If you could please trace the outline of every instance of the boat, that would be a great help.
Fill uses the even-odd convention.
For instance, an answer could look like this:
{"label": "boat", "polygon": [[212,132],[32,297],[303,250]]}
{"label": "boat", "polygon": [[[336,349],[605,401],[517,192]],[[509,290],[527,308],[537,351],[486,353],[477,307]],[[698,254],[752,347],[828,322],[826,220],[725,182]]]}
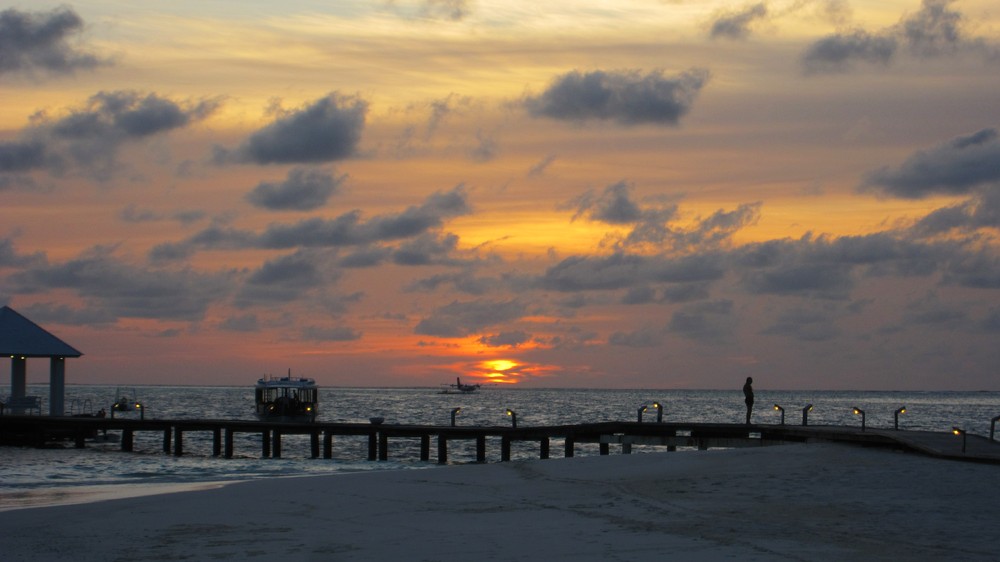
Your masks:
{"label": "boat", "polygon": [[456,377],[456,384],[441,385],[445,387],[440,392],[440,394],[470,394],[478,391],[481,385],[477,384],[465,384],[461,383],[460,377]]}
{"label": "boat", "polygon": [[290,369],[288,375],[283,377],[277,378],[266,376],[259,379],[255,387],[256,413],[261,420],[276,421],[313,422],[316,418],[318,407],[318,388],[314,379],[302,377],[292,377]]}

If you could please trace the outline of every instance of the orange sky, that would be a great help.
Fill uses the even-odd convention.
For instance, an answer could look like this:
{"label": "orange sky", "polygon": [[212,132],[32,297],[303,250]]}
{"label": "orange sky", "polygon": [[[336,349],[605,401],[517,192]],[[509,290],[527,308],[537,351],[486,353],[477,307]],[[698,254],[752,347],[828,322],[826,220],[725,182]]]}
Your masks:
{"label": "orange sky", "polygon": [[[0,8],[0,93],[0,303],[11,306],[86,353],[69,367],[70,383],[248,384],[263,373],[297,371],[328,385],[425,386],[462,380],[540,386],[728,388],[750,375],[767,388],[994,389],[1000,330],[1000,268],[995,241],[999,217],[1000,22],[991,2],[934,0],[869,3],[828,0],[747,3],[643,0],[532,3],[410,0],[329,3],[294,1],[281,3],[133,5],[113,2],[9,4]],[[44,382],[45,369],[32,366],[32,380]]]}

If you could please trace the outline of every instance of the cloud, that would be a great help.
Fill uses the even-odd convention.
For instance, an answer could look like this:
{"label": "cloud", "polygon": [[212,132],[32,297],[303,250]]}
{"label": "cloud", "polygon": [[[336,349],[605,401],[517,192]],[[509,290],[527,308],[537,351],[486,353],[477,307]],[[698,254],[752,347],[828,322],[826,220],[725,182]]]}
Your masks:
{"label": "cloud", "polygon": [[690,305],[674,313],[667,327],[669,332],[691,339],[707,343],[720,343],[730,340],[735,331],[734,304],[731,300],[717,300]]}
{"label": "cloud", "polygon": [[514,331],[506,331],[491,335],[480,337],[478,341],[482,344],[489,347],[506,347],[515,348],[528,342],[531,341],[531,335],[524,331],[516,330]]}
{"label": "cloud", "polygon": [[262,303],[277,303],[294,301],[306,294],[335,282],[337,278],[337,273],[328,274],[322,265],[333,262],[328,254],[311,250],[300,251],[267,261],[250,274],[236,298],[236,305],[245,307]]}
{"label": "cloud", "polygon": [[320,169],[299,167],[290,170],[285,180],[279,183],[262,182],[245,197],[250,203],[258,207],[270,210],[293,210],[302,211],[313,210],[323,206],[332,194],[336,192],[346,176],[335,178],[325,171]]}
{"label": "cloud", "polygon": [[921,9],[893,26],[875,32],[859,29],[826,37],[815,42],[807,51],[802,60],[806,73],[842,72],[850,69],[854,62],[865,62],[884,66],[890,63],[900,45],[906,46],[911,54],[920,58],[932,58],[963,53],[977,53],[990,62],[996,59],[997,49],[988,39],[981,37],[968,37],[962,30],[962,14],[949,8],[954,0],[923,0]]}
{"label": "cloud", "polygon": [[44,168],[50,173],[58,175],[72,169],[79,169],[101,181],[110,180],[121,167],[117,160],[118,149],[125,143],[139,141],[184,127],[210,116],[220,105],[220,100],[174,101],[155,94],[123,90],[96,93],[83,107],[70,109],[65,115],[53,117],[43,113],[36,115],[33,124],[22,132],[23,140],[0,144],[0,172],[22,172]]}
{"label": "cloud", "polygon": [[360,339],[363,334],[349,327],[343,326],[324,327],[316,326],[307,326],[300,331],[303,339],[314,341],[354,341]]}
{"label": "cloud", "polygon": [[448,19],[454,21],[459,21],[469,14],[470,11],[469,0],[424,0],[420,13],[423,17]]}
{"label": "cloud", "polygon": [[188,269],[176,270],[136,266],[116,257],[112,248],[98,247],[65,262],[53,264],[46,263],[33,265],[8,277],[9,286],[14,293],[29,294],[60,290],[71,291],[83,299],[90,308],[105,310],[116,317],[146,318],[166,320],[201,320],[210,305],[230,293],[233,279],[229,273],[198,273]]}
{"label": "cloud", "polygon": [[69,38],[82,30],[84,22],[71,8],[63,6],[48,12],[23,12],[12,8],[0,12],[0,75],[18,73],[33,75],[37,72],[66,75],[81,70],[90,70],[111,63],[95,55],[78,50],[69,42]]}
{"label": "cloud", "polygon": [[643,75],[637,71],[595,71],[584,73],[573,71],[556,78],[546,91],[539,96],[526,98],[523,103],[531,115],[567,121],[612,120],[628,125],[646,124],[677,125],[681,117],[687,113],[698,94],[709,78],[708,70],[693,69],[675,76],[667,76],[659,70]]}
{"label": "cloud", "polygon": [[222,149],[217,152],[217,160],[244,162],[260,164],[295,164],[318,163],[344,159],[355,154],[365,122],[368,105],[366,101],[352,96],[344,96],[334,92],[295,111],[280,111],[277,120],[252,134],[246,142],[233,153]]}
{"label": "cloud", "polygon": [[898,48],[897,40],[891,36],[875,35],[863,30],[855,30],[851,32],[832,35],[815,42],[806,52],[802,60],[807,73],[843,72],[850,69],[853,62],[858,60],[874,64],[887,65]]}
{"label": "cloud", "polygon": [[631,230],[622,237],[609,232],[604,243],[619,249],[634,247],[659,248],[668,247],[676,251],[686,251],[696,247],[702,251],[710,246],[725,243],[739,230],[758,221],[761,204],[757,203],[740,205],[735,211],[719,211],[686,227],[680,227],[670,224],[680,218],[677,205],[641,203],[632,198],[633,186],[627,182],[621,181],[606,187],[598,196],[589,191],[571,201],[569,206],[575,208],[573,219],[584,216],[591,220],[617,226],[632,226]]}
{"label": "cloud", "polygon": [[962,15],[958,12],[947,9],[953,0],[923,0],[922,9],[900,23],[900,31],[913,54],[923,57],[930,57],[953,53],[959,49],[963,41],[960,25]]}
{"label": "cloud", "polygon": [[612,345],[636,348],[645,348],[656,347],[662,344],[663,338],[663,332],[649,328],[642,328],[638,330],[629,332],[617,331],[610,335],[608,341]]}
{"label": "cloud", "polygon": [[739,11],[728,12],[718,15],[712,23],[710,31],[710,37],[715,38],[721,37],[735,39],[742,39],[749,36],[751,24],[768,16],[768,9],[764,2],[746,6]]}
{"label": "cloud", "polygon": [[416,334],[444,337],[464,337],[478,332],[489,327],[519,319],[525,314],[525,305],[515,300],[501,301],[479,300],[481,301],[455,301],[439,308],[418,323],[414,330]]}
{"label": "cloud", "polygon": [[841,334],[835,323],[835,317],[825,310],[811,310],[796,307],[779,313],[776,319],[768,326],[761,331],[761,334],[785,336],[801,341],[812,342],[827,341],[835,338]]}
{"label": "cloud", "polygon": [[342,258],[328,257],[343,267],[370,267],[378,265],[389,259],[403,265],[458,264],[463,262],[450,256],[457,248],[457,238],[450,234],[428,236],[424,235],[441,227],[447,219],[471,213],[464,187],[460,185],[449,191],[433,193],[420,205],[412,206],[399,213],[379,215],[364,221],[360,210],[354,210],[331,219],[316,217],[290,223],[274,223],[261,232],[256,232],[213,225],[182,241],[162,243],[152,248],[148,256],[155,262],[175,261],[188,258],[200,249],[227,250],[261,249],[278,250],[298,248],[335,248],[358,247],[355,252]]}
{"label": "cloud", "polygon": [[981,130],[970,135],[955,138],[930,149],[919,151],[907,158],[897,170],[883,168],[868,173],[861,188],[900,198],[917,199],[935,195],[962,195],[985,186],[1000,185],[1000,136],[995,128]]}
{"label": "cloud", "polygon": [[1000,187],[993,187],[957,205],[934,210],[915,223],[911,230],[916,237],[929,237],[954,231],[971,232],[981,228],[1000,228]]}

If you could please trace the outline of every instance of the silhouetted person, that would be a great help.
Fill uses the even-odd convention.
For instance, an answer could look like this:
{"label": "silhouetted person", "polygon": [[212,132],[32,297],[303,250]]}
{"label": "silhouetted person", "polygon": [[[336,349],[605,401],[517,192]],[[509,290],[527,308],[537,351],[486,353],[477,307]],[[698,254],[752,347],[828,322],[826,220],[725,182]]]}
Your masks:
{"label": "silhouetted person", "polygon": [[751,424],[751,418],[754,401],[754,395],[752,385],[753,381],[752,377],[747,377],[746,381],[743,387],[743,392],[745,396],[746,412],[746,424]]}

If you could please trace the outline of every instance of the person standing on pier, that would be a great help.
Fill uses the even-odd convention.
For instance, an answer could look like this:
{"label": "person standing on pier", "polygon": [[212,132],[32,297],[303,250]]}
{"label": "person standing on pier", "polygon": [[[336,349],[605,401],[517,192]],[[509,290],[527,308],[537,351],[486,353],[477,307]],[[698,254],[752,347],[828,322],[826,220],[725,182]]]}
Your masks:
{"label": "person standing on pier", "polygon": [[751,424],[751,418],[754,401],[754,395],[752,385],[753,381],[752,377],[747,377],[746,381],[743,387],[743,392],[745,396],[746,412],[746,424]]}

